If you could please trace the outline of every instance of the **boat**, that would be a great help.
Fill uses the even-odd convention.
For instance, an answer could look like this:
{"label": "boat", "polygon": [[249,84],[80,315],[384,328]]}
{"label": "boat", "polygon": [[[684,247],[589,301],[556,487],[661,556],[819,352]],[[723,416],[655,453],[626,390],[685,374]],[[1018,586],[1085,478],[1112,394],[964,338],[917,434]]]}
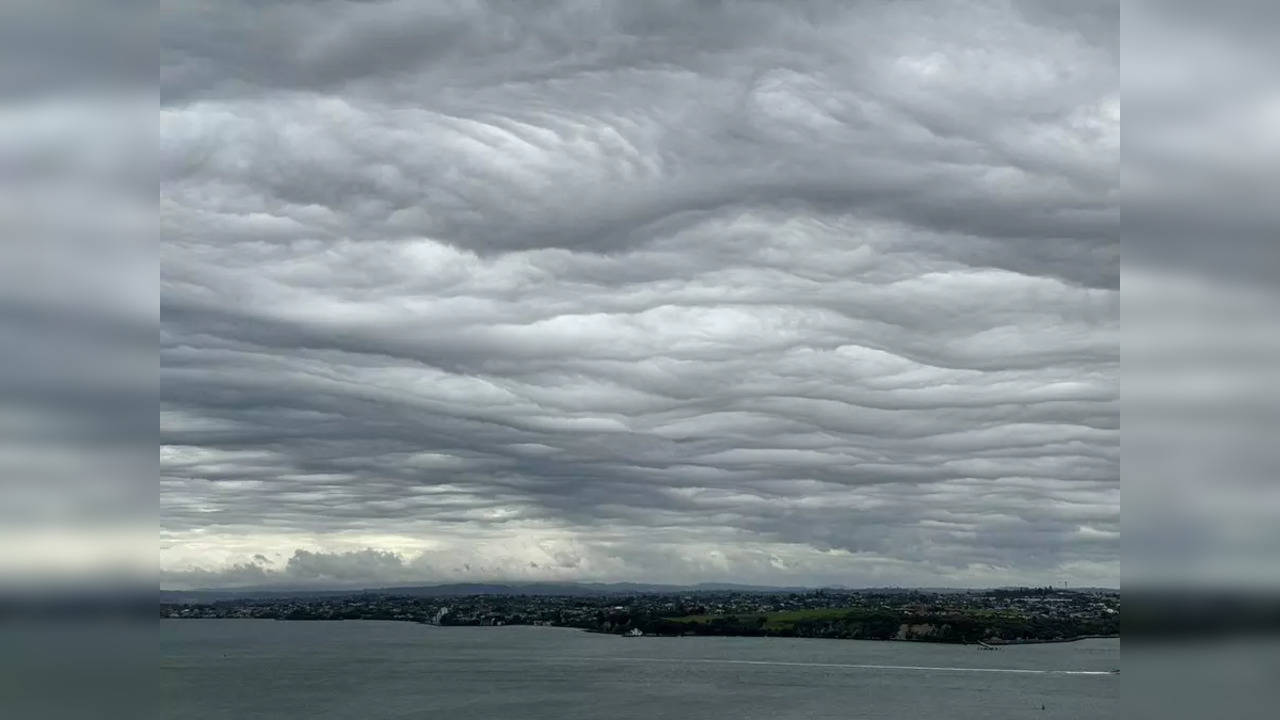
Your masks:
{"label": "boat", "polygon": [[623,632],[623,637],[640,637],[644,635],[643,631],[638,628],[632,628],[624,633]]}

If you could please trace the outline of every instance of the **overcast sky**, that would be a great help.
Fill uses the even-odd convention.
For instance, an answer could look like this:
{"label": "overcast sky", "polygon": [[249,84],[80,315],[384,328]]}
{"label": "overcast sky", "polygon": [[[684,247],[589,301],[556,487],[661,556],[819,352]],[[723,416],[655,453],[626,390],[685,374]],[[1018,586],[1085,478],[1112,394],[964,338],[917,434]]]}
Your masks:
{"label": "overcast sky", "polygon": [[1118,253],[1116,200],[1119,118],[1116,6],[1110,2],[356,2],[175,0],[162,15],[161,561],[163,586],[366,585],[505,579],[871,585],[1117,584],[1119,576]]}

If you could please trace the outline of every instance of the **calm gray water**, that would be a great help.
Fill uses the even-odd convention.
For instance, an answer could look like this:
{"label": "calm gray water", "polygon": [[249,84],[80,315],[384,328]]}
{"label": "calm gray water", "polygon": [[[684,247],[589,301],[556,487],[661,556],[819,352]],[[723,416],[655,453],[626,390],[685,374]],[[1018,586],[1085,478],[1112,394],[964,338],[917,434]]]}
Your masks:
{"label": "calm gray water", "polygon": [[464,718],[492,720],[602,718],[721,718],[737,720],[788,718],[991,720],[1010,718],[1113,718],[1119,695],[1119,677],[1105,672],[1119,666],[1119,640],[1011,647],[992,653],[951,645],[769,638],[620,638],[554,627],[443,628],[398,622],[285,622],[265,620],[161,620],[161,699],[164,717],[187,719]]}

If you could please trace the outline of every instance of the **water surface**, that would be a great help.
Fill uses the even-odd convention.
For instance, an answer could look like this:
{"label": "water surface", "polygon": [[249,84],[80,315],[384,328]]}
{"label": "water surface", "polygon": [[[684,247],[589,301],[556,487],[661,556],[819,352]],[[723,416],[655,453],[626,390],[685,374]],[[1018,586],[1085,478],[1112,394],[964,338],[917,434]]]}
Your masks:
{"label": "water surface", "polygon": [[163,716],[188,719],[465,718],[484,720],[605,718],[810,719],[906,719],[1113,718],[1119,694],[1119,677],[1107,671],[1120,666],[1118,639],[1007,647],[993,653],[962,646],[916,643],[774,638],[629,638],[542,627],[450,628],[395,622],[289,622],[265,620],[161,620],[161,681]]}

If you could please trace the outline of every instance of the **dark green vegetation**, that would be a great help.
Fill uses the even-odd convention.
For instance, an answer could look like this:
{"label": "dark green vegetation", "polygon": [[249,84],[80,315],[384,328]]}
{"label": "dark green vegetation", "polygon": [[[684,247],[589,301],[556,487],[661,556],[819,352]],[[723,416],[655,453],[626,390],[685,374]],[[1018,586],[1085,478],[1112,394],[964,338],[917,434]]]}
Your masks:
{"label": "dark green vegetation", "polygon": [[597,595],[480,595],[437,597],[369,592],[317,597],[225,599],[210,603],[161,604],[163,618],[271,618],[283,620],[333,620],[356,619],[400,620],[440,625],[552,625],[614,634],[638,630],[648,635],[715,635],[848,638],[960,643],[982,641],[989,643],[1044,642],[1119,634],[1119,593],[1111,590],[1067,591],[1040,587],[1011,590],[963,591],[820,590],[799,592],[721,591],[662,592]]}
{"label": "dark green vegetation", "polygon": [[1118,617],[1106,615],[1095,617],[1054,617],[1014,611],[989,611],[969,609],[936,612],[887,608],[859,607],[777,612],[758,614],[714,616],[705,615],[663,619],[649,624],[649,631],[658,634],[738,635],[932,641],[937,642],[1025,642],[1066,640],[1085,636],[1118,634]]}

